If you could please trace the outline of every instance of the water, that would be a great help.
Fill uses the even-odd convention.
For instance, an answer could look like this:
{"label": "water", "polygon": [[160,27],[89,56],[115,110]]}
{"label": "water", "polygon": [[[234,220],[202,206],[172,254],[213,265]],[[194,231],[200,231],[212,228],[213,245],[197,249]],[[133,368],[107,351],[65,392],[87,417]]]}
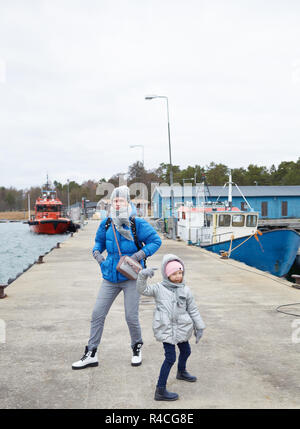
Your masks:
{"label": "water", "polygon": [[21,222],[9,222],[5,223],[0,223],[0,284],[8,284],[37,261],[39,256],[48,253],[59,242],[65,241],[69,236],[69,234],[55,235],[43,235],[32,233],[28,225]]}

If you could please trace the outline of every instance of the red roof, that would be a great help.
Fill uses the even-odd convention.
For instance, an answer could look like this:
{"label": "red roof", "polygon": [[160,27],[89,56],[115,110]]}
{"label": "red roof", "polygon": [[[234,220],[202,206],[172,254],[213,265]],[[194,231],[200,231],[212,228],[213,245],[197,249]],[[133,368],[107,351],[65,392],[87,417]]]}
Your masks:
{"label": "red roof", "polygon": [[202,211],[209,212],[216,211],[220,212],[236,211],[240,212],[241,211],[239,208],[235,207],[232,207],[229,211],[229,208],[223,207],[214,207],[214,210],[212,210],[212,207],[204,207],[206,208],[200,207],[192,207],[182,206],[178,208],[178,211],[183,211],[190,212],[188,211],[197,212],[204,212]]}

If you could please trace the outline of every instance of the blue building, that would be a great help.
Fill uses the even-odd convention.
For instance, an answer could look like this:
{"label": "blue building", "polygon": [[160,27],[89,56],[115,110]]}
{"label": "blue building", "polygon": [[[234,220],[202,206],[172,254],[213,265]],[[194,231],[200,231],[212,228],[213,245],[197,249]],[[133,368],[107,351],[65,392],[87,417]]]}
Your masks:
{"label": "blue building", "polygon": [[[253,210],[259,212],[260,218],[264,219],[296,218],[300,218],[300,186],[240,186],[239,188]],[[171,205],[171,186],[157,186],[152,195],[152,213],[155,218],[169,217]],[[174,203],[175,211],[183,203],[190,203],[194,206],[203,200],[203,191],[200,184],[197,186],[173,186]],[[224,202],[228,200],[228,187],[214,186],[204,188],[205,200],[214,202],[218,199],[219,201]],[[246,211],[248,206],[237,188],[233,185],[232,190],[232,205]]]}

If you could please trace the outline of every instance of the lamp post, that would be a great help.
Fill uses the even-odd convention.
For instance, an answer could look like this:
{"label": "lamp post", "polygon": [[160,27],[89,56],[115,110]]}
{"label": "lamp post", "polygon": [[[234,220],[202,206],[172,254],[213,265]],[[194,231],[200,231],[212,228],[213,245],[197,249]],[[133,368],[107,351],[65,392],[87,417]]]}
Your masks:
{"label": "lamp post", "polygon": [[69,187],[69,179],[67,179],[68,187],[68,216],[70,216],[70,202]]}
{"label": "lamp post", "polygon": [[[171,147],[170,130],[169,111],[168,98],[167,96],[153,95],[151,96],[146,96],[145,99],[147,100],[151,100],[157,98],[162,98],[166,100],[167,113],[168,129],[168,133],[169,153],[170,175],[171,199],[171,211],[170,215],[174,222],[174,201],[173,182],[172,160],[171,153]],[[174,237],[174,226],[176,225],[173,225],[173,239]]]}

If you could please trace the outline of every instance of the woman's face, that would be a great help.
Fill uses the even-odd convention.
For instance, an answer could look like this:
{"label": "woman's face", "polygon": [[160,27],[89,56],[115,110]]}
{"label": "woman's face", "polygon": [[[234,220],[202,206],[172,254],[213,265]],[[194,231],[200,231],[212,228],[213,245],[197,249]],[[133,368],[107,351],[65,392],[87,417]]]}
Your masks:
{"label": "woman's face", "polygon": [[121,210],[120,209],[128,206],[128,202],[125,198],[119,197],[115,197],[117,198],[114,198],[112,203],[114,208],[117,210]]}

